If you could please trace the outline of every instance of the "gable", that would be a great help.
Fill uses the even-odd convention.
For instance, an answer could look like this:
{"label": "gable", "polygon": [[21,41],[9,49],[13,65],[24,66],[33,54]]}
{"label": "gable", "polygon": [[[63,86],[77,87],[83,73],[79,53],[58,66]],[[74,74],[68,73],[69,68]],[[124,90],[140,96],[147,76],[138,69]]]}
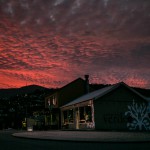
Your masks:
{"label": "gable", "polygon": [[135,91],[131,88],[123,84],[120,84],[118,87],[104,95],[104,96],[101,97],[96,99],[96,101],[117,101],[115,102],[119,101],[117,102],[122,101],[131,101],[136,100],[142,102],[147,102],[144,97],[137,92]]}
{"label": "gable", "polygon": [[59,95],[58,100],[59,106],[61,106],[77,98],[78,97],[83,96],[81,95],[85,94],[85,83],[83,79],[83,81],[81,80],[76,80],[76,82],[74,82],[63,88],[59,91]]}

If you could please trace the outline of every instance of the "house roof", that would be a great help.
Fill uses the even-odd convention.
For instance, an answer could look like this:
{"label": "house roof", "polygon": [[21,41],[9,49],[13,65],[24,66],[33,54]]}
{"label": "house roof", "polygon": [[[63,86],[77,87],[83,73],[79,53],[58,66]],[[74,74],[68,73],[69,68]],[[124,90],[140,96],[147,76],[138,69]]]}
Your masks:
{"label": "house roof", "polygon": [[125,86],[130,90],[138,95],[142,98],[146,100],[147,100],[146,97],[145,97],[130,87],[123,82],[119,82],[119,83],[103,88],[92,92],[84,95],[78,98],[63,106],[61,108],[73,105],[79,103],[93,99],[95,100],[101,97],[115,89],[121,85],[124,85]]}
{"label": "house roof", "polygon": [[[75,86],[76,86],[76,83],[79,82],[83,84],[84,85],[85,84],[85,80],[79,77],[80,78],[78,78],[67,84],[60,88],[56,89],[56,90],[45,97],[46,98],[55,94],[58,94],[65,91],[68,91],[68,87],[69,89],[72,85]],[[90,86],[89,84],[90,91],[91,91],[95,90],[91,87]]]}
{"label": "house roof", "polygon": [[72,84],[76,83],[77,81],[84,82],[86,82],[81,78],[80,77],[76,79],[71,82],[70,82],[59,89],[61,90],[67,87],[68,87]]}
{"label": "house roof", "polygon": [[55,91],[47,95],[46,97],[48,97],[55,94],[60,92],[64,89],[75,83],[79,81],[84,83],[85,82],[82,78],[78,78],[69,83],[60,88],[56,89]]}

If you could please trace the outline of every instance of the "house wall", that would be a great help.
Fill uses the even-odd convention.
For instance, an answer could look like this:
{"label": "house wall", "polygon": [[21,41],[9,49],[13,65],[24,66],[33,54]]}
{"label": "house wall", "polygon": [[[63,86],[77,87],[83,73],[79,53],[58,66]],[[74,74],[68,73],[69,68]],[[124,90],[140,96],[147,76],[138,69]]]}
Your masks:
{"label": "house wall", "polygon": [[58,102],[59,107],[64,105],[77,98],[83,95],[84,93],[85,95],[85,81],[79,78],[79,79],[75,81],[76,82],[70,84],[65,87],[62,88],[59,93]]}
{"label": "house wall", "polygon": [[[136,126],[137,123],[136,123],[134,118],[130,116],[131,114],[129,108],[131,108],[134,104],[134,107],[138,104],[136,109],[144,108],[143,102],[146,106],[147,104],[147,102],[138,95],[133,92],[126,87],[124,86],[120,86],[117,89],[94,101],[94,111],[95,125],[95,129],[98,130],[134,130],[135,125],[137,130],[139,129],[139,126]],[[133,112],[134,114],[136,113],[134,112]],[[141,127],[144,128],[144,126]],[[134,125],[133,123],[134,120]]]}
{"label": "house wall", "polygon": [[[46,97],[45,100],[45,108],[49,108],[48,102],[49,100],[53,100],[54,97],[56,100],[56,105],[53,106],[53,108],[58,108],[62,106],[79,97],[85,94],[86,90],[85,88],[86,84],[84,83],[86,83],[83,79],[79,78],[77,79],[63,87],[53,94]],[[61,123],[62,117],[60,113],[60,112],[54,115],[58,116],[57,117],[59,121],[58,120],[59,124],[58,122],[58,128],[62,127],[61,126]],[[92,89],[93,88],[90,88],[90,92]],[[69,128],[72,128],[72,125],[70,125],[71,127]]]}

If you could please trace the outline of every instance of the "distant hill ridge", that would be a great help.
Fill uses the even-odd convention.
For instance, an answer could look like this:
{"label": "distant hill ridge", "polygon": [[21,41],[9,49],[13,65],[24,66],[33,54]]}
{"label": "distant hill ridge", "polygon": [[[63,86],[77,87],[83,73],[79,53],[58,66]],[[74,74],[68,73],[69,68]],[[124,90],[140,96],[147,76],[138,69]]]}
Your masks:
{"label": "distant hill ridge", "polygon": [[[24,86],[20,88],[12,88],[4,89],[0,89],[0,98],[9,98],[14,96],[19,95],[27,94],[35,92],[37,90],[42,91],[46,91],[44,90],[48,91],[48,89],[51,93],[54,89],[50,88],[46,88],[38,85],[27,85],[29,86]],[[150,97],[150,89],[136,88],[138,87],[131,87],[134,89],[138,92],[142,94],[143,96]],[[90,84],[90,85],[93,89],[97,90],[101,88],[103,88],[107,86],[110,86],[110,84],[105,85],[101,84]]]}
{"label": "distant hill ridge", "polygon": [[9,98],[17,95],[18,94],[19,95],[32,93],[37,90],[43,91],[41,90],[51,90],[49,89],[41,86],[35,85],[27,85],[29,86],[24,86],[20,88],[12,88],[4,89],[0,89],[0,98]]}

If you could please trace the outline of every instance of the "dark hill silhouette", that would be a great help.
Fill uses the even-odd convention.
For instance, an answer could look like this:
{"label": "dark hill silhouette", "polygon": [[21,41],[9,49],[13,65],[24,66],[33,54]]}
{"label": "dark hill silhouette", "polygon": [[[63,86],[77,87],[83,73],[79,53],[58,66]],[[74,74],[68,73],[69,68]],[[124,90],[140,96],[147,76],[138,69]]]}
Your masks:
{"label": "dark hill silhouette", "polygon": [[41,86],[35,85],[30,85],[28,86],[24,86],[20,88],[14,88],[4,89],[0,89],[0,98],[8,98],[18,95],[20,95],[32,93],[38,90],[41,91],[47,91],[52,90]]}
{"label": "dark hill silhouette", "polygon": [[112,85],[110,84],[90,84],[90,86],[92,89],[96,90]]}
{"label": "dark hill silhouette", "polygon": [[141,88],[133,87],[136,91],[142,94],[143,96],[150,97],[150,89],[145,89]]}
{"label": "dark hill silhouette", "polygon": [[[45,91],[46,93],[50,93],[58,89],[46,88],[41,86],[35,85],[27,85],[29,86],[24,86],[20,88],[14,88],[4,89],[0,89],[0,98],[8,98],[18,95],[22,95],[31,93],[36,92],[34,93],[42,91],[44,92]],[[136,91],[142,94],[143,96],[150,97],[150,89],[145,89],[141,88],[133,87]],[[101,84],[90,84],[90,87],[94,89],[95,90],[99,90],[97,89],[103,88],[107,86],[110,86],[110,84],[105,84],[107,85]]]}

